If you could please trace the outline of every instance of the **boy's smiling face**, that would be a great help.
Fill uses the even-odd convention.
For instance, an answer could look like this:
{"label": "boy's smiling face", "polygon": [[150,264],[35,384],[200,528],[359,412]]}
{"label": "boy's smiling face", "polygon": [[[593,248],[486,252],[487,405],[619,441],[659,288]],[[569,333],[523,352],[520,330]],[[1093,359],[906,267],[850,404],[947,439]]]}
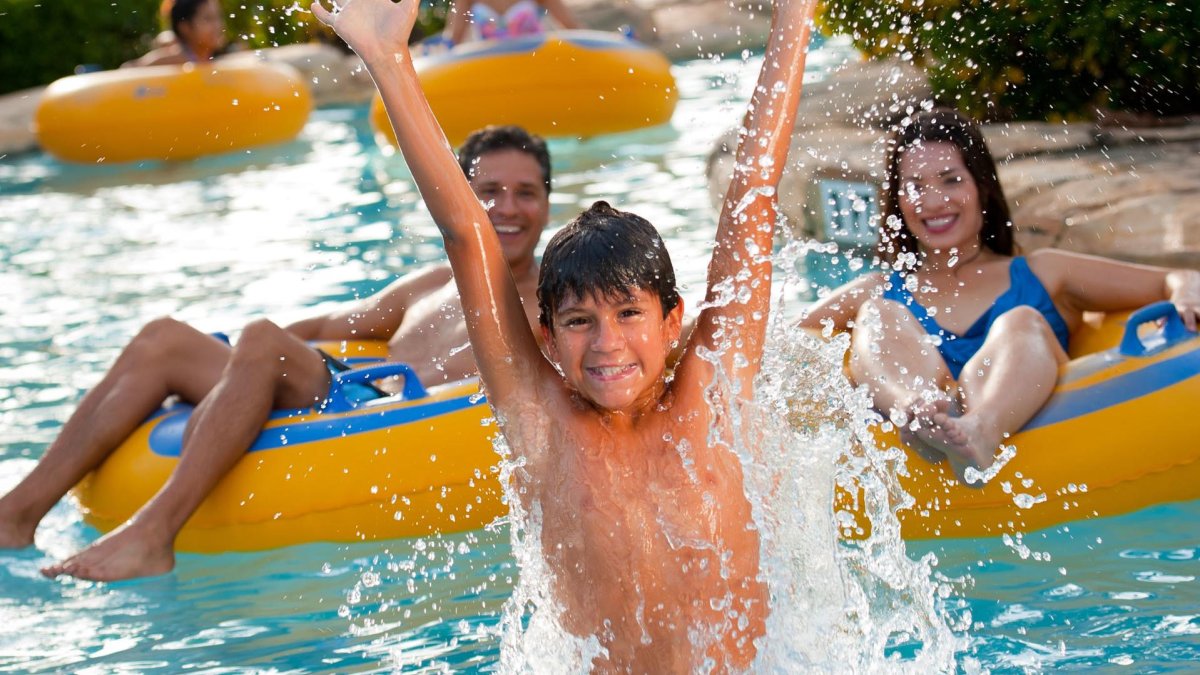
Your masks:
{"label": "boy's smiling face", "polygon": [[542,328],[550,358],[558,364],[569,384],[590,402],[607,411],[633,414],[643,410],[657,399],[662,391],[666,359],[681,331],[683,308],[681,302],[664,317],[659,297],[649,290],[634,289],[629,296],[619,300],[591,295],[565,298],[554,313],[551,326]]}

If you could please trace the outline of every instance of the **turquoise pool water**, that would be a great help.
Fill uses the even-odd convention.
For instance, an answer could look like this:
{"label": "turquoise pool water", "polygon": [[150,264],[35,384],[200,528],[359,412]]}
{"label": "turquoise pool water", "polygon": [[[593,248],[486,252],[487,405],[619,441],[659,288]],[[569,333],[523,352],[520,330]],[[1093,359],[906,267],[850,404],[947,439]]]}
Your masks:
{"label": "turquoise pool water", "polygon": [[[209,330],[228,330],[259,314],[286,320],[375,290],[409,267],[442,257],[439,239],[399,161],[379,154],[360,108],[319,110],[298,140],[285,146],[173,166],[72,167],[37,154],[0,160],[0,491],[27,473],[85,390],[97,380],[124,343],[147,320],[168,313]],[[254,554],[182,555],[171,576],[107,585],[42,579],[36,568],[76,550],[97,536],[68,501],[55,508],[39,530],[35,549],[0,553],[0,670],[23,672],[379,672],[489,671],[500,653],[499,615],[515,583],[516,569],[505,527],[446,537],[352,545],[316,544]],[[948,592],[937,607],[962,641],[945,669],[966,672],[1036,672],[1071,668],[1184,673],[1200,660],[1199,503],[1188,503],[1031,534],[1016,542],[986,539],[909,546],[909,557],[936,556],[933,580]],[[683,99],[671,126],[583,142],[556,141],[553,220],[560,223],[596,198],[612,198],[655,221],[669,242],[688,299],[701,292],[714,220],[704,182],[704,160],[714,138],[739,118],[758,60],[684,62],[676,68]],[[914,670],[919,646],[898,635],[870,670]],[[846,52],[826,44],[809,63],[814,79]]]}

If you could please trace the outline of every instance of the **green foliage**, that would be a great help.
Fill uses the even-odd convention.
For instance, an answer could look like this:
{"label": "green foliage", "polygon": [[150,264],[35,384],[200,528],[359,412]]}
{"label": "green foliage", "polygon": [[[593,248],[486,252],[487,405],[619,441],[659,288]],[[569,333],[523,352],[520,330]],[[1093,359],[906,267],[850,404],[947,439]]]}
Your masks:
{"label": "green foliage", "polygon": [[97,64],[103,67],[113,67],[144,52],[148,42],[158,30],[158,0],[0,0],[0,94],[47,83],[72,73],[78,64]]}
{"label": "green foliage", "polygon": [[1167,116],[1200,112],[1200,8],[1194,0],[824,0],[817,22],[824,31],[851,35],[857,47],[872,57],[905,55],[924,67],[939,98],[983,119],[1069,119],[1094,116],[1096,110],[1118,110]]}
{"label": "green foliage", "polygon": [[[320,23],[309,11],[310,0],[259,0],[255,2],[238,2],[234,0],[221,0],[229,12],[226,19],[230,40],[239,39],[248,47],[257,49],[316,40],[342,45],[332,30]],[[423,0],[413,37],[419,37],[441,31],[450,0]]]}
{"label": "green foliage", "polygon": [[[73,73],[77,65],[88,64],[104,69],[113,68],[148,51],[152,40],[165,26],[160,23],[159,9],[161,0],[0,0],[0,94],[45,84]],[[231,42],[241,42],[250,48],[262,48],[318,39],[339,44],[336,37],[307,11],[309,0],[260,0],[256,2],[221,0],[226,13],[227,32]],[[418,22],[419,34],[427,35],[440,31],[444,24],[448,0],[424,0]]]}

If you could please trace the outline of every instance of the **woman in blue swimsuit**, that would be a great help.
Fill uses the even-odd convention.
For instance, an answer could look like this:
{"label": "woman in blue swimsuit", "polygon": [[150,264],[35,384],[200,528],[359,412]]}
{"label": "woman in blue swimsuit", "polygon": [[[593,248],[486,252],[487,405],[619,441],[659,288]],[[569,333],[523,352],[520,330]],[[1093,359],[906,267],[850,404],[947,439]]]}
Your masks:
{"label": "woman in blue swimsuit", "polygon": [[960,479],[966,481],[966,469],[986,470],[1004,439],[1024,425],[1046,401],[1055,386],[1071,332],[1081,325],[1084,311],[1121,311],[1167,298],[1175,304],[1188,328],[1194,331],[1200,312],[1200,273],[1126,263],[1054,249],[1040,249],[1024,257],[1015,256],[1011,219],[994,163],[977,124],[953,110],[938,109],[906,117],[891,137],[886,161],[880,254],[893,271],[865,276],[834,291],[809,309],[799,325],[814,328],[853,329],[850,371],[854,381],[870,385],[877,408],[890,416],[904,432],[905,441],[932,462],[948,458]]}

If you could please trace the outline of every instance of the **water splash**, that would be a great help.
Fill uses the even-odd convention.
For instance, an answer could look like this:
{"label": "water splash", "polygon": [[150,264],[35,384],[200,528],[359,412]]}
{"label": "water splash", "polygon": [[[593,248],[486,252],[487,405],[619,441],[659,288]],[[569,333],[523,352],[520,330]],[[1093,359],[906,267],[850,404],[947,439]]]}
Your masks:
{"label": "water splash", "polygon": [[[848,336],[821,337],[786,325],[781,307],[771,325],[753,402],[727,411],[725,432],[710,428],[708,443],[727,445],[738,457],[760,542],[760,577],[768,585],[771,601],[765,636],[758,640],[753,672],[891,672],[899,666],[914,672],[953,671],[956,653],[966,649],[962,633],[971,621],[969,610],[952,614],[945,606],[956,582],[935,575],[936,557],[931,553],[912,560],[907,552],[894,511],[912,501],[900,488],[896,476],[904,471],[905,454],[896,448],[879,447],[869,425],[880,422],[865,389],[853,388],[843,373]],[[516,495],[510,495],[512,546],[521,571],[520,581],[504,612],[501,670],[505,672],[580,672],[602,653],[598,636],[574,637],[564,628],[552,586],[553,574],[541,549],[541,511],[524,512]],[[740,343],[734,326],[727,326],[714,349],[696,353],[717,366],[707,399],[736,400],[739,381],[721,370],[722,355]],[[870,521],[870,531],[851,542],[842,533],[855,534],[848,514],[835,511],[835,493],[840,489],[858,494],[860,509]],[[711,631],[695,631],[691,638],[697,654],[713,642]],[[501,472],[507,486],[522,467],[509,459]],[[690,448],[675,443],[684,469],[695,463]],[[718,303],[736,301],[732,293],[718,293]],[[714,545],[690,540],[675,542],[680,546]],[[785,271],[793,261],[785,256],[776,261]],[[785,245],[782,250],[791,254],[806,247]],[[785,278],[780,295],[790,292],[790,280]]]}

